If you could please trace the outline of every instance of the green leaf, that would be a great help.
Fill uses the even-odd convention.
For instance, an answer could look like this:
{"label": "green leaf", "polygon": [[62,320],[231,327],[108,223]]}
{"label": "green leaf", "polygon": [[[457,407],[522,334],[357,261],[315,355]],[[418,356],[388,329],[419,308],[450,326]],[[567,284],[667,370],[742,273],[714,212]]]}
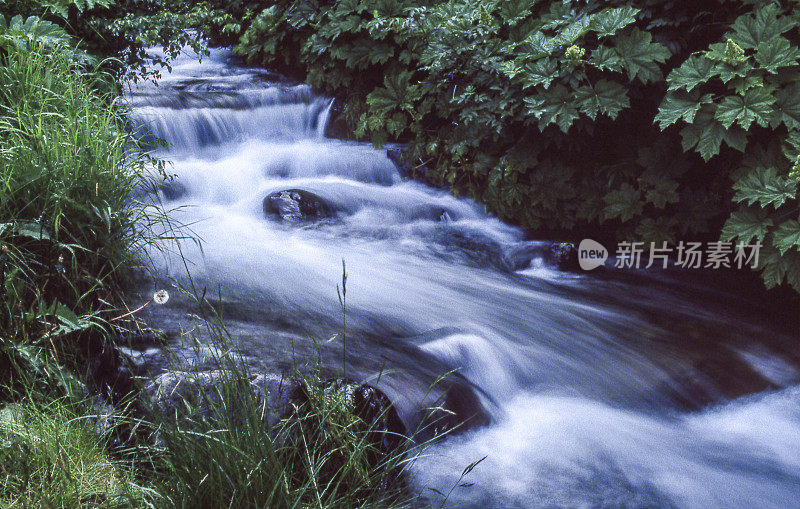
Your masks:
{"label": "green leaf", "polygon": [[770,120],[770,127],[775,130],[782,123],[790,130],[800,129],[800,84],[793,83],[786,87],[778,89],[775,93],[775,102]]}
{"label": "green leaf", "polygon": [[679,197],[677,190],[678,188],[678,182],[667,179],[660,179],[656,184],[653,189],[649,190],[646,195],[646,200],[654,205],[657,209],[663,209],[667,203],[678,203]]}
{"label": "green leaf", "polygon": [[557,45],[554,43],[553,39],[547,36],[541,32],[537,31],[530,35],[525,41],[531,54],[530,57],[535,58],[539,58],[542,56],[550,55]]}
{"label": "green leaf", "polygon": [[796,219],[792,219],[782,222],[773,233],[773,245],[779,250],[782,256],[787,251],[791,249],[800,250],[800,222]]}
{"label": "green leaf", "polygon": [[66,334],[87,329],[91,327],[92,323],[86,319],[80,318],[76,315],[72,309],[60,303],[59,302],[52,314],[58,319],[60,326],[53,332],[58,335]]}
{"label": "green leaf", "polygon": [[729,96],[721,101],[714,117],[721,122],[727,130],[735,121],[743,128],[747,130],[754,121],[759,125],[765,127],[769,124],[769,121],[773,111],[771,105],[775,102],[775,98],[768,91],[763,88],[755,88],[747,91],[743,97],[739,96]]}
{"label": "green leaf", "polygon": [[667,79],[669,84],[668,91],[671,91],[683,88],[689,91],[693,90],[696,86],[705,83],[709,80],[714,63],[703,56],[696,55],[692,55],[679,67],[673,70],[669,75]]}
{"label": "green leaf", "polygon": [[726,130],[723,136],[723,141],[729,146],[741,152],[745,151],[747,144],[747,131],[737,126],[732,126],[731,128]]}
{"label": "green leaf", "polygon": [[739,95],[744,95],[749,89],[764,86],[764,82],[761,76],[756,75],[754,76],[749,76],[742,78],[736,78],[732,84],[734,88],[735,93]]}
{"label": "green leaf", "polygon": [[621,29],[635,22],[639,9],[629,6],[605,9],[597,14],[592,21],[591,28],[596,32],[598,37],[603,37],[612,35]]}
{"label": "green leaf", "polygon": [[634,188],[630,184],[626,183],[617,190],[612,191],[606,194],[603,198],[606,204],[603,210],[605,220],[617,218],[623,222],[627,221],[640,214],[642,210],[641,194],[639,190]]}
{"label": "green leaf", "polygon": [[778,37],[769,42],[762,42],[758,44],[755,58],[761,67],[771,73],[775,74],[779,68],[797,65],[798,58],[800,58],[800,50],[792,46],[786,38],[782,37]]}
{"label": "green leaf", "polygon": [[714,67],[712,71],[712,76],[714,75],[718,76],[721,81],[726,84],[733,80],[746,77],[753,68],[747,64],[743,64],[735,66],[730,65],[724,62],[718,62]]}
{"label": "green leaf", "polygon": [[582,86],[574,92],[575,99],[581,111],[594,121],[598,112],[607,115],[612,119],[616,119],[617,115],[621,110],[630,106],[630,102],[627,93],[626,88],[617,83],[605,80],[601,80],[596,83],[594,87],[588,86]]}
{"label": "green leaf", "polygon": [[778,176],[774,167],[767,168],[759,167],[749,172],[733,184],[733,189],[737,191],[734,197],[735,201],[740,202],[747,201],[749,206],[757,202],[763,207],[772,205],[776,208],[785,202],[794,198],[797,190],[797,182],[785,177]]}
{"label": "green leaf", "polygon": [[652,42],[652,35],[637,28],[629,34],[618,37],[616,41],[616,50],[622,59],[622,63],[631,81],[636,78],[645,83],[659,80],[662,76],[658,63],[664,63],[671,55],[670,51],[663,45]]}
{"label": "green leaf", "polygon": [[800,253],[793,250],[788,251],[781,255],[776,248],[768,245],[762,247],[759,260],[759,266],[764,283],[767,288],[771,288],[779,286],[786,280],[795,290],[800,291]]}
{"label": "green leaf", "polygon": [[732,241],[738,238],[742,242],[746,244],[751,244],[753,239],[760,242],[763,241],[773,223],[772,219],[767,217],[767,213],[764,209],[756,208],[745,208],[733,212],[726,221],[722,229],[720,237],[722,241]]}
{"label": "green leaf", "polygon": [[565,27],[553,38],[552,43],[556,46],[560,46],[571,45],[580,37],[586,34],[589,30],[592,22],[595,16],[593,15],[582,17],[572,21]]}
{"label": "green leaf", "polygon": [[683,120],[688,123],[692,123],[696,114],[700,109],[703,104],[711,103],[711,94],[707,94],[701,97],[695,92],[687,92],[682,90],[678,90],[667,94],[659,107],[655,120],[659,125],[662,130],[671,125],[679,120]]}
{"label": "green leaf", "polygon": [[512,26],[522,20],[530,13],[531,5],[527,0],[507,0],[499,3],[499,13],[502,19],[510,25]]}
{"label": "green leaf", "polygon": [[538,120],[538,126],[540,130],[544,130],[547,126],[554,123],[558,125],[562,132],[566,133],[574,121],[579,118],[579,113],[574,104],[565,86],[559,84],[543,93],[532,97],[523,98],[526,105],[526,112]]}
{"label": "green leaf", "polygon": [[49,232],[39,221],[23,220],[10,222],[0,223],[0,236],[6,231],[10,231],[15,235],[30,238],[36,240],[52,240]]}
{"label": "green leaf", "polygon": [[621,70],[621,59],[614,49],[606,46],[600,46],[592,51],[588,61],[589,64],[601,70],[606,70],[617,71]]}
{"label": "green leaf", "polygon": [[409,102],[410,96],[414,95],[418,89],[418,85],[409,85],[412,72],[401,72],[394,75],[388,75],[384,77],[384,87],[378,87],[369,93],[366,100],[370,107],[380,111],[386,111],[397,108],[400,109],[408,109],[410,106]]}
{"label": "green leaf", "polygon": [[557,60],[550,58],[541,58],[532,63],[525,63],[520,74],[523,84],[523,90],[541,84],[544,88],[548,88],[553,80],[558,76],[557,71]]}
{"label": "green leaf", "polygon": [[731,26],[733,32],[730,35],[730,39],[745,49],[753,49],[763,42],[770,42],[782,33],[792,29],[794,24],[788,17],[779,16],[780,12],[778,7],[774,4],[770,4],[756,10],[753,14],[748,14],[738,17]]}
{"label": "green leaf", "polygon": [[726,130],[721,124],[714,119],[714,110],[712,105],[703,105],[695,117],[694,122],[681,130],[682,144],[684,152],[694,148],[698,151],[705,161],[709,160],[718,153],[722,142],[725,137]]}

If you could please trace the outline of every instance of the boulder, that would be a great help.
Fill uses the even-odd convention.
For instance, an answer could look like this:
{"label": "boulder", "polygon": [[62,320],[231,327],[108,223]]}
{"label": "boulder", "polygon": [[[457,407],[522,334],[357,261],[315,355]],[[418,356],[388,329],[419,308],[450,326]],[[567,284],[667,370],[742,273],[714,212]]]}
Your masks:
{"label": "boulder", "polygon": [[298,385],[290,399],[298,412],[303,412],[305,406],[314,401],[314,391],[322,395],[342,398],[353,413],[361,422],[360,432],[369,433],[372,443],[386,454],[400,446],[407,431],[391,401],[382,391],[370,385],[342,379],[330,379],[322,382],[314,388],[306,383]]}
{"label": "boulder", "polygon": [[271,193],[263,200],[263,208],[266,215],[275,217],[276,216],[285,221],[292,222],[304,222],[317,220],[332,216],[332,208],[320,197],[313,193],[298,189],[289,189]]}
{"label": "boulder", "polygon": [[572,271],[578,271],[579,267],[578,263],[577,250],[575,244],[564,242],[555,242],[550,245],[545,254],[544,260],[547,264],[555,267],[561,270]]}
{"label": "boulder", "polygon": [[[287,403],[289,395],[294,393],[296,385],[292,380],[276,374],[249,375],[245,380],[221,369],[195,372],[183,371],[167,371],[156,377],[144,388],[143,395],[147,397],[150,408],[164,416],[170,416],[180,421],[196,420],[210,417],[220,411],[236,413],[239,402],[243,405],[266,405],[268,420],[267,424],[271,426],[287,414]],[[229,391],[223,402],[228,406],[222,407],[223,391]],[[234,385],[238,383],[248,384],[240,388]],[[255,401],[248,398],[248,391]]]}
{"label": "boulder", "polygon": [[489,424],[491,419],[474,386],[458,374],[451,374],[443,378],[438,378],[435,383],[420,383],[420,379],[408,373],[394,373],[381,377],[377,384],[383,393],[392,400],[400,418],[410,436],[417,442],[422,442],[447,435],[457,435]]}

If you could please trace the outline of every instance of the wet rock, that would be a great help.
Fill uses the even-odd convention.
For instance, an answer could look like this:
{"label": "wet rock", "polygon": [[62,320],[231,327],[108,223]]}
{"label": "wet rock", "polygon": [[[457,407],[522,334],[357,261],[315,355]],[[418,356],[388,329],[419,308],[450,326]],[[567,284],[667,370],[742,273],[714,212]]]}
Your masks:
{"label": "wet rock", "polygon": [[157,187],[157,191],[162,195],[165,200],[172,201],[176,200],[182,197],[186,194],[187,190],[185,186],[179,182],[175,181],[160,183]]}
{"label": "wet rock", "polygon": [[276,216],[285,221],[292,222],[302,222],[323,219],[332,215],[332,208],[320,197],[310,192],[298,189],[290,189],[271,193],[263,200],[263,208],[265,213],[269,216]]}
{"label": "wet rock", "polygon": [[549,250],[549,246],[545,249],[535,243],[527,242],[522,242],[505,247],[504,254],[507,262],[511,271],[516,271],[528,268],[534,258],[543,258],[546,251]]}
{"label": "wet rock", "polygon": [[387,453],[394,450],[400,446],[407,431],[391,401],[382,391],[370,385],[341,379],[330,379],[322,382],[318,387],[312,387],[305,383],[298,386],[291,398],[292,402],[300,412],[305,411],[304,406],[315,401],[314,391],[321,391],[321,394],[342,398],[361,422],[360,432],[369,433],[371,442],[377,446],[382,452]]}
{"label": "wet rock", "polygon": [[119,346],[117,349],[123,357],[126,364],[135,377],[139,377],[148,376],[152,365],[163,353],[160,348],[154,347],[142,349]]}
{"label": "wet rock", "polygon": [[90,361],[89,378],[91,386],[110,401],[115,404],[122,401],[127,397],[136,393],[136,387],[133,376],[123,357],[114,346],[106,345],[101,352]]}
{"label": "wet rock", "polygon": [[454,374],[438,380],[433,384],[422,385],[408,373],[395,373],[381,378],[378,384],[380,388],[394,403],[400,417],[410,435],[418,442],[422,442],[445,435],[459,434],[489,424],[491,420],[487,411],[477,394],[474,386],[460,376]]}
{"label": "wet rock", "polygon": [[393,162],[403,176],[407,176],[410,171],[410,166],[403,156],[403,150],[398,147],[389,147],[386,151],[386,155],[389,160]]}
{"label": "wet rock", "polygon": [[347,123],[342,100],[336,99],[330,109],[328,121],[326,126],[325,135],[328,138],[348,140],[352,140],[356,139],[352,130]]}
{"label": "wet rock", "polygon": [[433,237],[434,245],[428,246],[440,257],[446,259],[455,259],[467,265],[484,268],[493,268],[505,272],[511,272],[513,268],[505,254],[503,247],[497,242],[485,235],[478,232],[449,227],[446,221],[441,221],[446,225],[436,231]]}
{"label": "wet rock", "polygon": [[296,385],[293,381],[278,374],[267,374],[251,375],[244,379],[224,370],[209,370],[200,372],[178,371],[167,371],[156,377],[144,387],[143,396],[147,398],[150,408],[163,416],[171,417],[181,421],[191,419],[197,421],[217,415],[221,411],[231,416],[252,405],[266,405],[268,420],[267,424],[272,425],[286,415],[288,396],[295,391]]}
{"label": "wet rock", "polygon": [[561,270],[572,271],[579,271],[577,252],[577,248],[574,244],[565,242],[553,243],[549,246],[544,258],[546,263],[556,267]]}
{"label": "wet rock", "polygon": [[490,424],[490,418],[474,391],[467,384],[451,383],[441,396],[439,404],[433,407],[423,419],[422,424],[427,432],[434,436],[458,434]]}
{"label": "wet rock", "polygon": [[404,215],[407,220],[428,220],[446,223],[452,223],[454,220],[454,216],[458,219],[458,215],[455,212],[438,205],[430,204],[411,205],[405,210],[403,211]]}
{"label": "wet rock", "polygon": [[386,153],[387,158],[394,163],[400,173],[404,177],[409,177],[425,181],[429,170],[424,164],[412,164],[408,158],[404,148],[395,146],[387,148]]}

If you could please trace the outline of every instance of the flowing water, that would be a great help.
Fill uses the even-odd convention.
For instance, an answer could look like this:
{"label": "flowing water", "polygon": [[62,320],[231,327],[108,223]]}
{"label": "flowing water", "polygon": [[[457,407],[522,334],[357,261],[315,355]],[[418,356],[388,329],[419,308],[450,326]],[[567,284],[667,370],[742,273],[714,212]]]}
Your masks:
{"label": "flowing water", "polygon": [[[368,376],[384,369],[381,388],[394,400],[407,424],[431,380],[448,370],[485,410],[484,423],[438,444],[413,466],[413,483],[429,502],[442,502],[432,488],[448,495],[447,502],[476,507],[584,506],[795,507],[800,503],[800,408],[795,331],[798,317],[729,293],[722,285],[692,283],[681,271],[612,271],[576,275],[549,268],[542,260],[547,243],[527,240],[522,231],[494,219],[476,204],[404,178],[382,149],[324,137],[332,101],[268,72],[244,68],[219,49],[199,64],[192,56],[181,57],[157,87],[142,84],[131,91],[134,123],[146,134],[165,139],[171,146],[158,154],[170,161],[175,180],[154,193],[172,222],[184,224],[202,243],[183,242],[181,253],[152,253],[163,274],[186,283],[184,258],[197,286],[206,287],[224,303],[231,334],[256,364],[286,367],[295,348],[309,352],[312,337],[321,343],[331,368],[345,356],[349,376]],[[319,196],[335,214],[326,219],[297,223],[264,214],[264,200],[270,193],[293,188]],[[343,326],[337,288],[342,282],[342,259],[346,259],[346,353],[340,337],[326,341]],[[459,478],[466,465],[485,457],[460,483]]]}

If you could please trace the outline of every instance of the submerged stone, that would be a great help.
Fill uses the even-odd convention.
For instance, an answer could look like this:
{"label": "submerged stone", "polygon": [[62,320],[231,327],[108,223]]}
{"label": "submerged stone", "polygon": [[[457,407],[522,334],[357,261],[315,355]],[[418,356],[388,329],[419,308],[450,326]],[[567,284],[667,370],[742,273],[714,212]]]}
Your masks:
{"label": "submerged stone", "polygon": [[566,242],[554,242],[549,247],[545,256],[545,262],[561,270],[574,271],[578,270],[578,264],[577,249],[574,244]]}

